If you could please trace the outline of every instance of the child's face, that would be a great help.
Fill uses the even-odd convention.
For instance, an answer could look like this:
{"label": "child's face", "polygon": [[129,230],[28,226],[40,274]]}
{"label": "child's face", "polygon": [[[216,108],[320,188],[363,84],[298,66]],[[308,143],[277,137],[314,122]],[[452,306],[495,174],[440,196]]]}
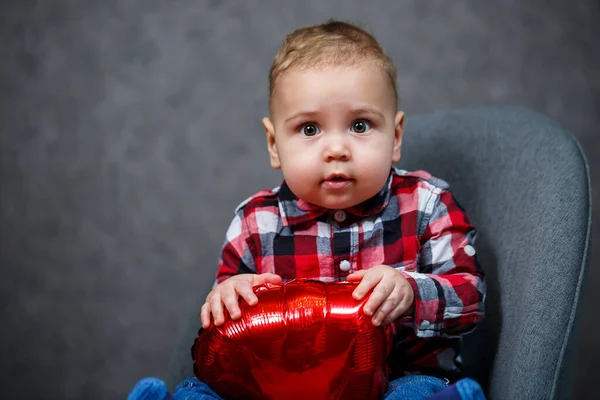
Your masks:
{"label": "child's face", "polygon": [[308,202],[331,209],[339,209],[351,207],[368,199],[380,191],[388,178],[391,166],[400,159],[400,149],[403,130],[403,113],[395,110],[396,99],[387,77],[381,69],[366,65],[361,67],[335,67],[287,72],[277,80],[272,101],[272,119],[263,119],[272,168],[281,168],[286,182],[296,196]]}

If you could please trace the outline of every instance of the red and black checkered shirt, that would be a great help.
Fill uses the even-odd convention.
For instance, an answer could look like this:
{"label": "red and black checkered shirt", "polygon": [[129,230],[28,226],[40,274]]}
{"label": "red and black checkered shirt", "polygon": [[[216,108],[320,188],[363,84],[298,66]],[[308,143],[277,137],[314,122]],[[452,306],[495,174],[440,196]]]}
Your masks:
{"label": "red and black checkered shirt", "polygon": [[226,235],[217,273],[217,283],[237,274],[270,272],[280,275],[285,282],[297,278],[310,278],[328,281],[343,280],[349,273],[382,265],[389,265],[401,272],[412,286],[415,296],[415,315],[394,321],[395,339],[393,350],[388,360],[393,378],[407,374],[420,373],[454,378],[460,370],[460,336],[471,331],[484,316],[485,282],[475,254],[474,243],[476,231],[453,196],[447,183],[423,171],[409,172],[393,168],[385,186],[376,196],[354,207],[343,210],[329,210],[298,199],[284,182],[280,187],[255,194],[240,205]]}

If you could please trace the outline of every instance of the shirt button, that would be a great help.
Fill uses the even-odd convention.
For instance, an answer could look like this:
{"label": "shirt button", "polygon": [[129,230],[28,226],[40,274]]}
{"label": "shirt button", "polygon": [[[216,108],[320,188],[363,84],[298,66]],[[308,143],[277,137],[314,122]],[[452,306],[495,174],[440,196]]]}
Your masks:
{"label": "shirt button", "polygon": [[466,245],[464,248],[464,251],[466,255],[470,256],[474,256],[476,253],[476,251],[474,247],[470,245]]}
{"label": "shirt button", "polygon": [[422,329],[426,329],[430,326],[430,322],[427,320],[423,320],[420,325],[421,330]]}
{"label": "shirt button", "polygon": [[351,267],[351,263],[347,260],[342,260],[339,265],[340,270],[344,272],[345,272],[349,271]]}
{"label": "shirt button", "polygon": [[343,222],[346,218],[346,214],[344,211],[340,210],[339,210],[334,213],[334,219],[338,222]]}

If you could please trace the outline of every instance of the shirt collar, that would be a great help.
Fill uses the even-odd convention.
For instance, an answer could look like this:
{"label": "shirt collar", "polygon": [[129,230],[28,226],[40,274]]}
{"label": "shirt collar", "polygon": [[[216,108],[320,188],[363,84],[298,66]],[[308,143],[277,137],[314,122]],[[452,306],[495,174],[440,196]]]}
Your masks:
{"label": "shirt collar", "polygon": [[[279,189],[278,194],[280,215],[284,226],[288,226],[298,224],[315,219],[328,212],[335,211],[313,204],[307,202],[295,196],[284,180]],[[390,198],[390,191],[393,175],[393,168],[387,181],[381,190],[374,196],[359,204],[343,210],[358,217],[366,217],[378,213],[386,207]]]}

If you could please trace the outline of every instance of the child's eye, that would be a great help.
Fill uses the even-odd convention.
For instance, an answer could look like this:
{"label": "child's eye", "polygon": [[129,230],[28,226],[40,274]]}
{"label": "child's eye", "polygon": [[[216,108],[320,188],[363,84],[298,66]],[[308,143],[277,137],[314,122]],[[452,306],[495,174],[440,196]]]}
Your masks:
{"label": "child's eye", "polygon": [[356,133],[364,133],[368,131],[371,127],[369,122],[364,120],[358,120],[354,122],[353,121],[351,128],[352,131]]}
{"label": "child's eye", "polygon": [[306,124],[302,126],[301,125],[300,132],[306,136],[314,136],[320,132],[319,128],[316,125],[312,124]]}

